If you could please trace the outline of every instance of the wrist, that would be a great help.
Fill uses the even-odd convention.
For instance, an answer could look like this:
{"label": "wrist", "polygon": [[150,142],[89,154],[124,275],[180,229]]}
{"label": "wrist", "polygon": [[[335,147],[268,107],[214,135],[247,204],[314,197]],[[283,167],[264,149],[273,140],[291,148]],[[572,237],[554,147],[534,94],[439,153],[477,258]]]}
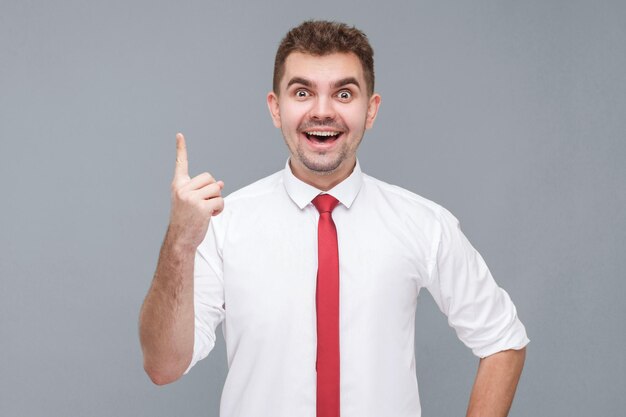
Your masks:
{"label": "wrist", "polygon": [[186,257],[195,255],[195,253],[200,242],[194,240],[189,238],[182,233],[182,230],[170,224],[166,233],[164,245],[166,247],[178,257]]}

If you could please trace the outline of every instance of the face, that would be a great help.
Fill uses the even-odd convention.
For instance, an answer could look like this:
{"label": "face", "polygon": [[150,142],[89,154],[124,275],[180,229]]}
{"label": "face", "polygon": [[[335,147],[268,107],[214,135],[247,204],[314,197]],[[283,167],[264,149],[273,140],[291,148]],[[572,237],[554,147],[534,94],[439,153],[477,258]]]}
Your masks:
{"label": "face", "polygon": [[290,163],[294,175],[302,180],[323,190],[329,189],[350,175],[356,162],[356,152],[366,129],[372,128],[380,102],[380,97],[377,93],[369,97],[361,63],[354,53],[336,53],[323,56],[316,56],[295,52],[287,57],[278,95],[273,92],[269,93],[267,99],[274,125],[280,129],[291,154]]}

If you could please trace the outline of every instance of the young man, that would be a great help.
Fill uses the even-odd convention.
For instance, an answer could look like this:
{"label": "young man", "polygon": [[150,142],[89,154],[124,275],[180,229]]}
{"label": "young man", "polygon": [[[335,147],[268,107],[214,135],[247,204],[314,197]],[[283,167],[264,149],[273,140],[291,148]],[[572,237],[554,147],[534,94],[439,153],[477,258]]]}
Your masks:
{"label": "young man", "polygon": [[220,195],[224,184],[207,173],[189,178],[184,138],[177,134],[177,158],[172,190],[172,211],[154,279],[143,306],[140,321],[145,370],[157,385],[174,382],[214,348],[216,326],[222,323],[230,369],[221,399],[221,416],[415,417],[420,415],[414,352],[414,321],[417,296],[422,286],[429,290],[461,340],[481,359],[468,410],[468,416],[507,416],[522,368],[527,337],[508,294],[496,285],[485,264],[460,231],[457,221],[445,208],[403,189],[382,182],[362,173],[355,154],[366,129],[373,125],[381,99],[374,91],[373,52],[364,34],[355,28],[333,22],[309,21],[291,30],[281,42],[276,56],[273,91],[266,97],[273,122],[280,129],[291,154],[285,169],[235,192],[224,201]]}

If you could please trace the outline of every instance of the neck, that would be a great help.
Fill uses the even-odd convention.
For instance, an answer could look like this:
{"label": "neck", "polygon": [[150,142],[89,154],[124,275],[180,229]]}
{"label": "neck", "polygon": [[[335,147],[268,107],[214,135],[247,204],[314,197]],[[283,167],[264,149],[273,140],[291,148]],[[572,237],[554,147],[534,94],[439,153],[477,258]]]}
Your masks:
{"label": "neck", "polygon": [[314,171],[309,170],[305,167],[299,167],[290,157],[289,165],[294,176],[304,182],[322,191],[327,191],[331,189],[351,175],[356,165],[356,157],[351,161],[346,161],[339,166],[335,171],[321,174]]}

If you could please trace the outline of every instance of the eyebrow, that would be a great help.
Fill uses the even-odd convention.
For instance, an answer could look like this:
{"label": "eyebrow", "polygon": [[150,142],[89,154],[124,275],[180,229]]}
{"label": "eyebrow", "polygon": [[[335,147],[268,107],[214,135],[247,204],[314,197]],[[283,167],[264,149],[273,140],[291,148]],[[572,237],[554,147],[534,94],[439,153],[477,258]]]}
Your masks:
{"label": "eyebrow", "polygon": [[301,84],[307,87],[311,87],[312,85],[311,81],[301,77],[294,77],[290,79],[287,85],[287,88],[294,84]]}
{"label": "eyebrow", "polygon": [[350,84],[354,84],[356,87],[360,89],[361,87],[357,79],[353,77],[347,77],[333,83],[331,88],[337,88],[345,86]]}
{"label": "eyebrow", "polygon": [[[354,84],[359,90],[361,87],[358,81],[355,77],[347,77],[342,79],[341,79],[332,83],[331,86],[333,89],[345,86],[350,84]],[[301,77],[296,76],[290,79],[287,85],[287,88],[294,84],[299,84],[303,85],[307,87],[311,87],[314,85],[311,81]]]}

